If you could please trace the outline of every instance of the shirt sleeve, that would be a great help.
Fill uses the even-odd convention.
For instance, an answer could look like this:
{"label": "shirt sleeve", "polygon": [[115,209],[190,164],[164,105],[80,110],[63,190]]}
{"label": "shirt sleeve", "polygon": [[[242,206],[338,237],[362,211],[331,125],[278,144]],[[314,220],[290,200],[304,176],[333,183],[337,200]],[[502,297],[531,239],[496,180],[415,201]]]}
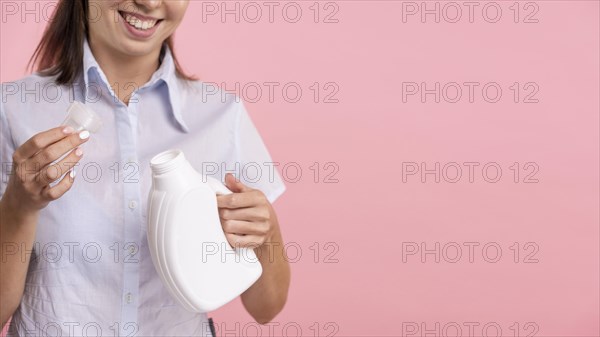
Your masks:
{"label": "shirt sleeve", "polygon": [[0,168],[1,172],[0,179],[0,199],[4,195],[12,167],[12,156],[15,150],[14,144],[12,138],[10,131],[2,102],[0,102]]}
{"label": "shirt sleeve", "polygon": [[286,187],[277,169],[278,163],[273,161],[261,137],[246,110],[244,105],[241,101],[238,106],[236,141],[236,156],[241,168],[241,177],[238,177],[242,183],[253,188],[261,190],[272,204],[285,190]]}

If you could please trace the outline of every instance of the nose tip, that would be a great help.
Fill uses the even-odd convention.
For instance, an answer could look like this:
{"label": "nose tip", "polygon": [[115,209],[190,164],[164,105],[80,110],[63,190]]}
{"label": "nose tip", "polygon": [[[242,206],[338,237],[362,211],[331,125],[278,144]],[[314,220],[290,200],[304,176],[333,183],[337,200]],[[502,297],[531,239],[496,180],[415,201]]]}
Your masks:
{"label": "nose tip", "polygon": [[136,3],[145,7],[150,8],[148,9],[153,9],[157,8],[162,4],[162,0],[135,0]]}

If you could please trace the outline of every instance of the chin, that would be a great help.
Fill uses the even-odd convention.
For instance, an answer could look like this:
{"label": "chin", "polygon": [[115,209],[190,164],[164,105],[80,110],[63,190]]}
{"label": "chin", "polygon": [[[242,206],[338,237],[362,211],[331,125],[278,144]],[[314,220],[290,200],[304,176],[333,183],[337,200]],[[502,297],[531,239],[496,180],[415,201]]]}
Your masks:
{"label": "chin", "polygon": [[129,40],[122,43],[120,49],[123,54],[131,56],[144,56],[160,50],[162,43],[158,43],[155,41],[137,41],[129,39]]}

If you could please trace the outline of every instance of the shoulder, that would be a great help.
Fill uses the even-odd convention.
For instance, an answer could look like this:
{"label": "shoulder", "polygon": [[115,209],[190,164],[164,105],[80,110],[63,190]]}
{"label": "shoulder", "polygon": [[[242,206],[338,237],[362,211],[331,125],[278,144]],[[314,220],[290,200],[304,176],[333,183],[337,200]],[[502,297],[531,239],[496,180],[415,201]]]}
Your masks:
{"label": "shoulder", "polygon": [[197,80],[193,81],[185,80],[180,80],[181,86],[184,87],[187,94],[187,98],[193,103],[214,106],[238,109],[242,107],[242,101],[240,96],[236,93],[223,89],[223,83],[208,82]]}
{"label": "shoulder", "polygon": [[37,131],[47,129],[60,123],[71,100],[71,87],[64,85],[58,85],[53,76],[42,76],[36,73],[17,80],[5,82],[1,83],[1,89],[0,112],[2,116],[2,121],[7,124],[14,136],[17,143],[22,140],[27,138],[33,133]]}
{"label": "shoulder", "polygon": [[179,86],[182,97],[182,104],[183,114],[189,119],[195,119],[200,118],[206,121],[207,119],[220,120],[232,126],[236,124],[242,114],[246,112],[244,104],[241,98],[237,93],[225,90],[219,83],[201,81],[197,80],[195,81],[183,80],[179,79]]}
{"label": "shoulder", "polygon": [[49,90],[49,88],[60,88],[65,86],[59,85],[56,82],[56,76],[43,76],[38,73],[34,73],[16,80],[4,82],[1,83],[3,96],[4,95],[8,97],[15,96],[17,90],[32,92],[39,87],[39,90]]}
{"label": "shoulder", "polygon": [[68,86],[56,84],[56,76],[42,76],[37,73],[16,80],[1,83],[1,103],[7,111],[16,105],[22,108],[25,107],[38,104],[57,103],[63,100],[68,100],[70,91]]}

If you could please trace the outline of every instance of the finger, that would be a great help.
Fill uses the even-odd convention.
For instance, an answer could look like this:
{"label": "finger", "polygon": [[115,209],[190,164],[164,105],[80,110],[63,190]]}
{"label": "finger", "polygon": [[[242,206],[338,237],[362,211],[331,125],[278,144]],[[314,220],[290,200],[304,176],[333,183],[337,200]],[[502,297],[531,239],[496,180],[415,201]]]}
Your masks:
{"label": "finger", "polygon": [[220,218],[227,220],[234,220],[257,221],[264,221],[269,219],[270,217],[269,209],[265,207],[247,207],[243,208],[232,209],[228,208],[220,208],[219,211]]}
{"label": "finger", "polygon": [[258,190],[252,190],[245,192],[233,193],[225,195],[217,195],[217,203],[219,208],[239,208],[246,207],[255,206],[259,205],[266,200],[263,194]]}
{"label": "finger", "polygon": [[71,171],[63,177],[59,183],[52,187],[48,185],[42,189],[42,196],[46,199],[51,201],[59,198],[67,192],[71,187],[74,181],[75,174],[74,171]]}
{"label": "finger", "polygon": [[226,237],[230,245],[234,248],[256,248],[260,246],[264,242],[264,238],[260,236],[252,235],[239,235],[227,233]]}
{"label": "finger", "polygon": [[246,192],[252,190],[251,188],[247,186],[242,183],[230,173],[227,173],[225,177],[225,183],[228,188],[233,192]]}
{"label": "finger", "polygon": [[74,129],[71,127],[59,126],[37,134],[30,138],[14,152],[13,157],[15,162],[19,163],[33,156],[40,150],[60,140],[73,133],[74,133]]}
{"label": "finger", "polygon": [[39,171],[36,178],[38,183],[42,185],[46,185],[54,181],[60,177],[66,172],[70,171],[80,160],[83,154],[82,148],[78,147],[73,151],[72,151],[64,158],[58,162],[54,164],[45,167]]}
{"label": "finger", "polygon": [[262,235],[266,233],[266,228],[260,223],[255,223],[247,221],[239,220],[222,220],[222,227],[224,232],[226,233],[240,235]]}
{"label": "finger", "polygon": [[86,142],[89,138],[89,131],[83,131],[78,133],[72,134],[40,150],[39,152],[29,159],[24,162],[29,167],[37,168],[38,167],[42,168],[56,160],[69,151],[78,146]]}

